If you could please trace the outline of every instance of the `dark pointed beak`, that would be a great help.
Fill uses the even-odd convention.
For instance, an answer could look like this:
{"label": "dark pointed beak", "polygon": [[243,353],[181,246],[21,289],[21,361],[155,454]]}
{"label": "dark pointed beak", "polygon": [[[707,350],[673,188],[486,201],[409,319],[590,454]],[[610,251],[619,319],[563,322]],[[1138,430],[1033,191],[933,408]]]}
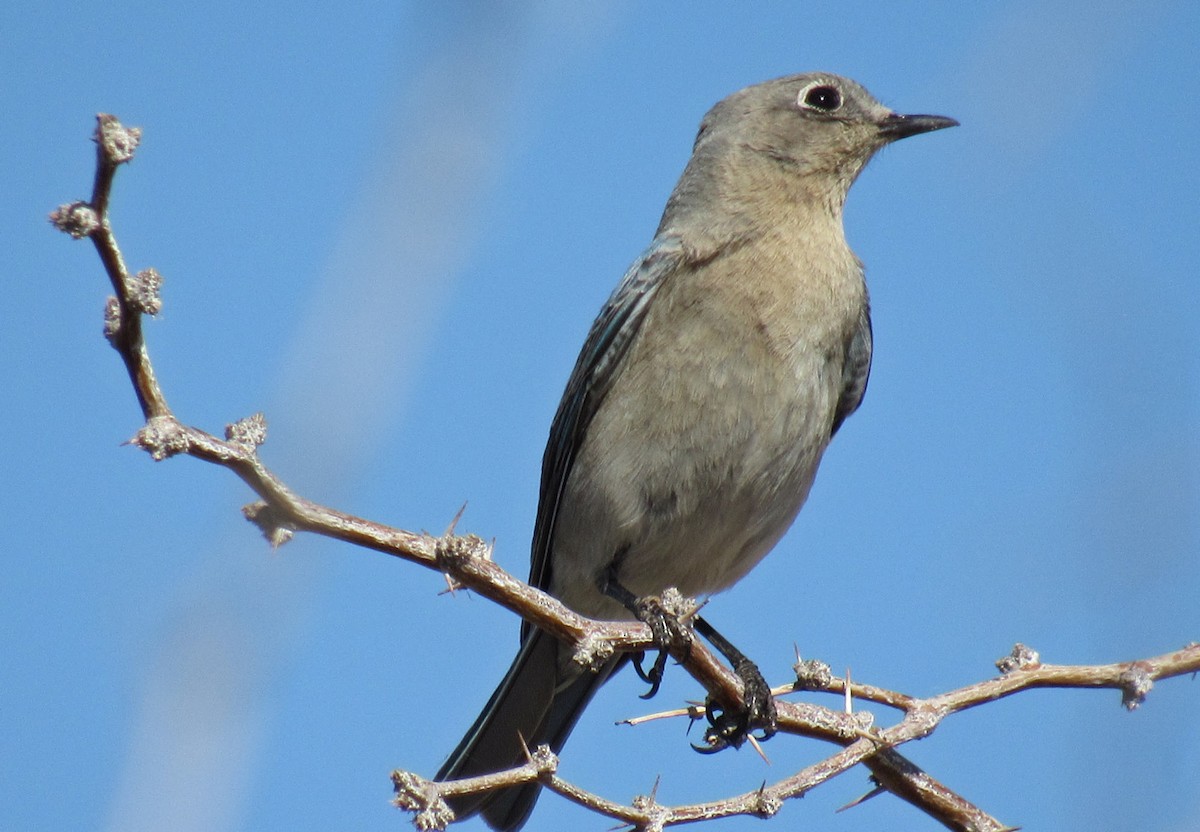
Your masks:
{"label": "dark pointed beak", "polygon": [[910,115],[891,113],[879,123],[879,131],[886,141],[893,141],[916,135],[959,125],[958,121],[944,116],[920,114]]}

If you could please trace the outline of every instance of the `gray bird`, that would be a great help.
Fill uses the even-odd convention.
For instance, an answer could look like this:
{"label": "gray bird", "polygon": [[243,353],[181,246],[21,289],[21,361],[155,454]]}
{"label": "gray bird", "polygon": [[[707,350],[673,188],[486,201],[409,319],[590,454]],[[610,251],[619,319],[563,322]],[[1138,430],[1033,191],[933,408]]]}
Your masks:
{"label": "gray bird", "polygon": [[[691,598],[725,590],[755,566],[789,528],[809,492],[825,447],[863,398],[871,363],[872,333],[862,265],[845,242],[842,213],[849,187],[875,152],[892,141],[958,124],[940,115],[896,115],[853,81],[826,72],[789,76],[748,87],[720,101],[703,117],[690,160],[668,202],[653,242],[630,268],[592,326],[553,421],[544,458],[529,581],[583,615],[601,619],[630,619],[628,598],[656,595],[672,585]],[[518,656],[479,717],[436,776],[440,781],[502,770],[525,762],[522,742],[559,751],[588,701],[627,657],[615,658],[595,674],[573,664],[571,649],[526,623]],[[449,801],[459,818],[480,812],[495,830],[516,830],[526,821],[541,789],[535,784]]]}

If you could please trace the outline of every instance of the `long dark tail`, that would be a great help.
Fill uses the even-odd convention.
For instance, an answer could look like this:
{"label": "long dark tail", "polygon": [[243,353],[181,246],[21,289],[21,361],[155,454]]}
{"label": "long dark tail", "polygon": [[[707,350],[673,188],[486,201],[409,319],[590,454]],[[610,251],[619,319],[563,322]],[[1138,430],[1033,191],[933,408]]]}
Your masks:
{"label": "long dark tail", "polygon": [[[535,629],[525,641],[506,675],[475,722],[434,778],[439,781],[475,776],[511,768],[526,762],[521,738],[531,750],[547,743],[555,753],[559,752],[583,710],[599,688],[623,662],[624,656],[613,659],[597,673],[562,674],[559,669],[561,646],[555,638]],[[509,832],[519,829],[529,817],[541,790],[539,783],[530,784],[488,794],[448,799],[450,807],[460,819],[482,812],[485,820],[493,829]]]}

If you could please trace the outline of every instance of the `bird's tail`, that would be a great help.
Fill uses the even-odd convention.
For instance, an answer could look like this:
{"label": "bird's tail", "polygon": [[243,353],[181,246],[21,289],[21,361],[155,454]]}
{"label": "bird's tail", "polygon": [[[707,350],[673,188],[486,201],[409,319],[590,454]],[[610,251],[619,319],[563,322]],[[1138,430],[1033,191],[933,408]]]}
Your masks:
{"label": "bird's tail", "polygon": [[[582,672],[568,675],[560,672],[560,642],[540,630],[533,629],[525,640],[511,667],[475,722],[434,778],[439,781],[475,776],[507,769],[525,763],[525,746],[531,750],[547,743],[555,753],[559,752],[583,710],[600,686],[623,663],[623,656],[611,660],[597,673]],[[519,829],[529,817],[542,787],[536,782],[500,791],[447,799],[457,818],[465,818],[481,812],[489,826],[503,832]]]}

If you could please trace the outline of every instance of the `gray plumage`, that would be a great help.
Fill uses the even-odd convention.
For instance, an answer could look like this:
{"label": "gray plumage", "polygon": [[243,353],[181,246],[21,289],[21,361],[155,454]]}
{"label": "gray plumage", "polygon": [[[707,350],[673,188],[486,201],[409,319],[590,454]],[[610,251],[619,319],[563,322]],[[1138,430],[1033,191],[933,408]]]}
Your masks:
{"label": "gray plumage", "polygon": [[[630,612],[600,592],[601,577],[611,570],[621,585],[640,597],[674,586],[687,596],[703,596],[729,587],[757,563],[788,529],[808,495],[824,450],[835,432],[862,401],[870,369],[872,344],[868,297],[861,264],[844,241],[842,209],[849,187],[876,150],[892,140],[956,124],[945,117],[895,115],[854,82],[825,72],[785,77],[743,89],[715,105],[702,121],[690,161],[670,198],[653,242],[626,274],[591,328],[552,425],[544,461],[529,580],[585,616],[628,620]],[[523,762],[522,742],[560,749],[587,702],[624,659],[615,659],[594,675],[572,664],[570,649],[525,624],[519,656],[477,720],[437,776],[440,781],[504,769]],[[540,788],[535,785],[450,802],[459,818],[479,811],[494,829],[516,830],[528,817]]]}

